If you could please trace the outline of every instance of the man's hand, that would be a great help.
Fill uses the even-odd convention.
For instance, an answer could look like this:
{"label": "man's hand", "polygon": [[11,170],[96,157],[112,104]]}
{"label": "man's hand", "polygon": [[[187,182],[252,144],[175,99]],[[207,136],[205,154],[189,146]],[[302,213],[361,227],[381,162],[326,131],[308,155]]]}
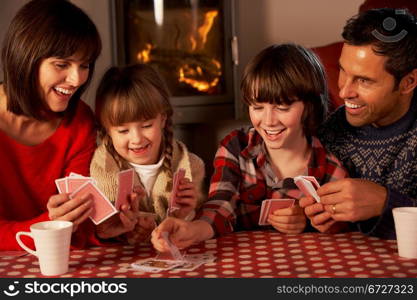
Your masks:
{"label": "man's hand", "polygon": [[339,221],[348,221],[353,222],[365,220],[381,215],[386,202],[387,194],[386,188],[370,181],[361,179],[346,178],[336,181],[327,183],[321,186],[317,191],[318,194],[321,200],[320,202],[326,211],[331,214],[333,219]]}
{"label": "man's hand", "polygon": [[321,203],[317,203],[315,199],[311,196],[307,196],[300,199],[299,204],[303,208],[306,215],[310,220],[311,225],[315,228],[320,232],[325,233],[336,233],[348,229],[348,224],[344,222],[337,222],[332,218],[332,214],[326,211]]}

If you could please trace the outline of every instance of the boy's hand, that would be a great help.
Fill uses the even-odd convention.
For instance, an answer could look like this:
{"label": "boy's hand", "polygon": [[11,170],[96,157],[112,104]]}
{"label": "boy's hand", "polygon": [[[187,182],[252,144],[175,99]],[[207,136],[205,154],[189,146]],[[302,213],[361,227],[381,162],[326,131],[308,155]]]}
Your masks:
{"label": "boy's hand", "polygon": [[272,214],[270,214],[268,218],[268,222],[277,230],[283,233],[300,233],[305,229],[306,225],[306,217],[302,208],[297,205],[292,206],[294,207],[279,209],[275,210]]}

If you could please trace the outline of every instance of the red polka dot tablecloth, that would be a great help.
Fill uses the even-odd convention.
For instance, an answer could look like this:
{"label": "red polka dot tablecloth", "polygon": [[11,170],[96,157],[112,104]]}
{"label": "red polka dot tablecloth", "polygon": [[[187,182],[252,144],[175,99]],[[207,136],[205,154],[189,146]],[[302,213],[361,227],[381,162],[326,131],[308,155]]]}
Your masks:
{"label": "red polka dot tablecloth", "polygon": [[[417,277],[417,259],[407,259],[398,257],[396,240],[384,240],[356,233],[332,234],[308,233],[293,235],[281,234],[275,231],[252,231],[235,233],[207,241],[189,248],[186,252],[191,254],[210,253],[216,256],[216,261],[202,266],[191,272],[187,271],[170,270],[159,273],[148,273],[134,270],[129,267],[131,263],[144,258],[154,257],[156,253],[150,244],[142,244],[135,247],[123,245],[116,245],[71,251],[69,272],[59,277],[93,277],[97,278],[112,277],[118,278],[133,277],[172,278],[180,277],[217,278],[231,277],[236,278],[317,277]],[[36,257],[29,255],[21,257],[0,257],[0,277],[42,277]]]}

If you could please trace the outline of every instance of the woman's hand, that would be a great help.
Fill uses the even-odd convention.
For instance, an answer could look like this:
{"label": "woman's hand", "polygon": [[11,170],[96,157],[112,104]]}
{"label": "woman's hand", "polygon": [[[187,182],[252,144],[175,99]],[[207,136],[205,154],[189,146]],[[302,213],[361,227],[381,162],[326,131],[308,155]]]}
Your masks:
{"label": "woman's hand", "polygon": [[50,197],[48,201],[47,206],[48,211],[50,220],[58,220],[71,221],[73,224],[73,231],[76,231],[78,225],[85,221],[90,215],[93,209],[93,201],[91,195],[87,194],[70,199],[68,194],[58,194]]}
{"label": "woman's hand", "polygon": [[194,183],[187,178],[183,178],[179,184],[178,191],[176,195],[177,197],[176,202],[181,208],[173,212],[173,215],[178,218],[183,219],[187,217],[192,211],[194,211],[197,205],[197,196],[196,189]]}
{"label": "woman's hand", "polygon": [[293,234],[302,232],[306,226],[306,217],[302,208],[298,205],[294,205],[293,207],[288,208],[278,209],[268,216],[268,222],[277,230],[283,233],[289,233]]}

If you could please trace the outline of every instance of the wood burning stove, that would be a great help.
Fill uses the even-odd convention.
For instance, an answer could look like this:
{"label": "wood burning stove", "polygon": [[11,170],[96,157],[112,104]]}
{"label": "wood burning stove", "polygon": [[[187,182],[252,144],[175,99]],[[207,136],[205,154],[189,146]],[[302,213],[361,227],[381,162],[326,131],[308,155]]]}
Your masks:
{"label": "wood burning stove", "polygon": [[237,41],[234,32],[234,0],[117,0],[113,2],[114,20],[114,48],[116,63],[120,65],[138,62],[149,64],[155,67],[164,78],[170,90],[175,111],[174,119],[175,123],[196,123],[222,119],[234,119],[234,98],[236,85],[237,47]]}

